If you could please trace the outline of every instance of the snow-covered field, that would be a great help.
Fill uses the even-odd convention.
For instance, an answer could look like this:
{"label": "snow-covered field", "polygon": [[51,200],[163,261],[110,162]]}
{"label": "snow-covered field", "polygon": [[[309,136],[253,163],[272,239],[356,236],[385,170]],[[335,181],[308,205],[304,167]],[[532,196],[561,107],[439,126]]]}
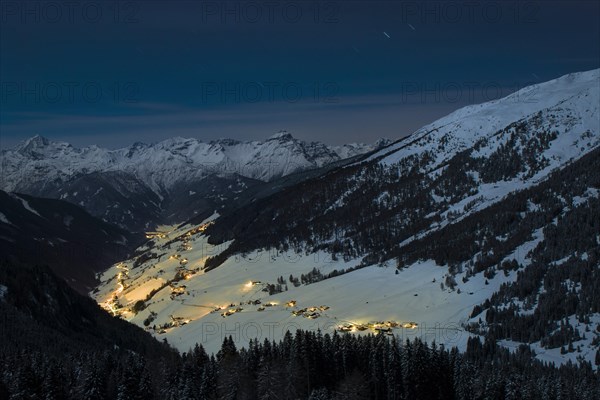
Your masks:
{"label": "snow-covered field", "polygon": [[[393,322],[399,324],[390,332],[402,338],[420,338],[464,349],[468,335],[462,327],[474,306],[489,297],[508,278],[500,275],[485,286],[480,276],[460,285],[462,293],[440,288],[448,269],[434,265],[434,261],[422,261],[395,274],[396,267],[371,266],[314,283],[295,287],[289,279],[290,274],[297,278],[315,268],[323,273],[354,267],[360,260],[345,262],[341,260],[334,261],[325,253],[305,255],[260,252],[241,257],[232,257],[216,269],[207,272],[201,271],[206,258],[220,250],[206,243],[206,237],[201,232],[188,236],[184,234],[192,228],[188,226],[169,233],[153,251],[162,254],[160,258],[148,261],[134,268],[132,259],[116,265],[102,275],[99,290],[92,294],[100,304],[141,327],[152,312],[157,316],[146,328],[159,339],[165,338],[179,350],[185,351],[198,342],[211,352],[218,351],[224,337],[231,335],[239,345],[246,345],[251,338],[279,340],[287,330],[308,329],[332,333],[341,327]],[[276,284],[280,275],[285,280],[288,290],[271,295],[262,290],[267,283]],[[151,291],[163,287],[146,301],[146,308],[136,314],[129,310],[138,300],[145,300]],[[181,270],[188,278],[166,285]],[[164,244],[182,234],[181,242]],[[295,316],[292,311],[314,308]],[[115,294],[121,307],[115,307]],[[180,263],[181,259],[188,259],[184,267]],[[374,329],[364,329],[364,333],[373,333]],[[164,324],[174,325],[163,329]],[[180,250],[182,245],[189,250]],[[232,315],[222,316],[229,311]]]}

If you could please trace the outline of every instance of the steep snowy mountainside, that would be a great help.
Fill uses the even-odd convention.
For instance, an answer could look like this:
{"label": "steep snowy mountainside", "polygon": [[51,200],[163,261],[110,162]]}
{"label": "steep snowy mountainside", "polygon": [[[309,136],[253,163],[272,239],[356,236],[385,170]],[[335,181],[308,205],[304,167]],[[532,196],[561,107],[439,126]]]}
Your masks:
{"label": "steep snowy mountainside", "polygon": [[164,198],[162,198],[148,187],[144,182],[133,175],[119,171],[110,171],[106,172],[94,172],[83,175],[77,175],[57,186],[53,184],[31,188],[30,192],[37,196],[64,200],[83,208],[91,214],[105,221],[118,225],[124,229],[135,231],[150,228],[150,221],[159,221],[162,215]]}
{"label": "steep snowy mountainside", "polygon": [[[213,243],[235,239],[228,254],[285,243],[298,248],[327,248],[331,251],[353,257],[361,254],[376,259],[383,257],[394,247],[490,206],[512,192],[538,184],[553,171],[597,148],[600,143],[599,100],[599,70],[565,76],[541,85],[536,92],[548,107],[536,103],[532,106],[505,99],[460,110],[405,139],[361,161],[333,171],[224,216],[209,231]],[[476,109],[486,110],[492,121],[488,127]],[[386,236],[380,242],[368,238]],[[523,111],[529,107],[532,114],[523,115]],[[500,111],[493,113],[494,105],[499,105]],[[212,266],[228,255],[222,255]],[[531,93],[527,88],[520,92]]]}
{"label": "steep snowy mountainside", "polygon": [[[428,154],[431,160],[426,169],[430,170],[446,162],[456,154],[474,146],[476,142],[494,135],[512,123],[541,112],[551,128],[553,123],[584,132],[588,130],[594,131],[598,126],[598,121],[600,117],[598,113],[600,76],[600,69],[585,72],[569,74],[550,81],[526,87],[504,98],[476,105],[464,107],[420,129],[403,140],[370,156],[366,161],[378,159],[385,164],[394,164],[405,158]],[[560,120],[566,116],[576,125],[572,126]]]}
{"label": "steep snowy mountainside", "polygon": [[[507,306],[502,299],[497,307],[513,310],[516,304],[522,307],[515,317],[519,326],[531,326],[518,321],[519,313],[527,317],[536,303],[525,299],[520,277],[538,268],[540,256],[561,260],[568,251],[589,263],[571,277],[572,286],[581,287],[581,293],[586,296],[599,284],[600,274],[586,276],[585,269],[597,269],[600,256],[600,235],[597,224],[598,211],[587,220],[588,228],[578,225],[585,240],[572,233],[560,250],[553,244],[569,219],[582,221],[588,204],[596,207],[600,197],[600,150],[596,150],[554,174],[543,185],[512,194],[506,200],[401,248],[397,261],[364,266],[361,257],[343,259],[327,252],[297,253],[292,249],[260,249],[230,257],[218,268],[206,269],[206,260],[221,253],[230,246],[231,241],[215,246],[208,243],[206,232],[219,218],[215,215],[199,224],[170,229],[162,236],[139,248],[133,258],[116,264],[101,276],[102,285],[92,294],[102,306],[134,323],[145,327],[158,338],[165,338],[183,352],[199,342],[210,351],[217,351],[224,337],[231,335],[241,345],[253,338],[279,340],[287,329],[347,330],[368,333],[390,322],[391,332],[404,338],[419,337],[463,349],[469,336],[475,334],[486,335],[488,328],[481,306],[491,307],[490,300],[509,298]],[[562,352],[555,346],[548,347],[544,332],[554,330],[555,322],[541,311],[542,330],[537,330],[530,342],[541,360],[561,362],[593,359],[597,346],[595,330],[597,319],[592,314],[589,321],[573,322],[588,338],[574,339],[581,352]],[[515,348],[524,341],[512,324],[503,325],[512,335],[503,334],[500,318],[490,319],[492,330],[505,345]],[[508,289],[515,292],[506,297],[494,294]],[[573,298],[564,295],[563,301],[574,307]],[[548,287],[546,299],[558,299]],[[522,339],[519,343],[508,341],[503,338]],[[583,307],[591,303],[587,300],[579,303]],[[534,285],[533,297],[540,292]],[[513,211],[531,209],[531,213]],[[547,192],[561,194],[547,197]]]}
{"label": "steep snowy mountainside", "polygon": [[[184,352],[198,342],[211,351],[217,351],[224,338],[230,335],[242,346],[252,338],[281,340],[286,330],[306,329],[323,331],[387,332],[403,339],[416,337],[463,349],[470,335],[490,336],[511,348],[529,342],[539,359],[552,362],[593,360],[600,338],[594,330],[600,320],[586,309],[600,300],[590,298],[600,281],[597,271],[600,258],[600,232],[598,226],[600,191],[600,150],[596,150],[568,166],[556,172],[541,186],[512,194],[508,199],[403,248],[396,262],[383,262],[365,266],[362,258],[343,259],[322,250],[310,254],[274,248],[257,250],[230,257],[218,268],[206,269],[206,260],[228,248],[230,241],[216,246],[209,244],[205,232],[219,217],[215,215],[199,224],[170,229],[140,248],[132,258],[116,264],[100,276],[101,285],[91,294],[104,308],[140,326]],[[558,272],[567,274],[570,288],[580,288],[571,295],[555,296],[554,289],[542,280],[536,280],[531,290],[526,290],[533,282],[521,278],[540,269],[540,256],[564,264]],[[558,326],[554,314],[559,314],[565,309],[579,334],[551,335]],[[569,232],[570,239],[560,249],[554,244],[568,226],[580,230],[583,236]],[[561,340],[572,340],[581,351],[560,351]],[[537,304],[539,322],[518,320],[530,316]],[[567,263],[564,253],[574,253],[580,264]],[[491,307],[512,313],[486,313],[481,312]],[[587,217],[587,226],[570,224]],[[583,296],[581,302],[573,301],[573,294]],[[536,211],[514,213],[529,207]],[[549,198],[545,192],[561,193]],[[532,324],[540,326],[533,333],[530,328]],[[546,307],[549,300],[554,301],[553,308]],[[569,275],[569,265],[577,267]],[[588,204],[597,211],[588,212]],[[551,210],[558,211],[558,220]]]}
{"label": "steep snowy mountainside", "polygon": [[[540,86],[539,97],[552,100],[530,109],[516,102],[497,101],[477,107],[487,109],[492,121],[488,128],[473,107],[452,114],[463,122],[438,124],[453,127],[430,144],[420,133],[394,144],[366,161],[359,160],[305,179],[212,219],[179,228],[139,249],[134,257],[114,266],[103,275],[95,298],[111,311],[147,328],[183,350],[198,341],[213,350],[230,333],[242,344],[255,334],[257,324],[263,339],[269,331],[278,339],[287,328],[365,331],[384,331],[404,337],[418,335],[438,343],[464,346],[468,335],[480,335],[512,347],[529,344],[539,359],[556,362],[592,360],[600,344],[600,332],[597,328],[600,299],[594,287],[600,286],[600,206],[600,128],[598,118],[598,70],[556,79]],[[492,110],[499,103],[498,117]]]}

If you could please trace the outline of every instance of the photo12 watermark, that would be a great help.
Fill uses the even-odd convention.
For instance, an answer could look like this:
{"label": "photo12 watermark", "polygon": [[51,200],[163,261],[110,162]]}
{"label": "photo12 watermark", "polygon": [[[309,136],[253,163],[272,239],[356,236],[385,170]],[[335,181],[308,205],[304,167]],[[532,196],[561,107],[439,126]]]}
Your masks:
{"label": "photo12 watermark", "polygon": [[203,104],[219,104],[223,105],[230,104],[257,103],[261,102],[274,103],[279,101],[289,103],[307,102],[314,103],[339,103],[340,86],[334,81],[304,83],[292,81],[286,81],[282,82],[274,81],[223,82],[219,81],[201,82],[200,91],[200,98]]}
{"label": "photo12 watermark", "polygon": [[36,1],[26,0],[12,1],[0,1],[0,21],[4,24],[82,24],[135,24],[141,21],[141,9],[144,1]]}
{"label": "photo12 watermark", "polygon": [[137,82],[129,81],[97,82],[99,81],[0,81],[0,103],[4,104],[8,103],[26,105],[53,104],[62,104],[69,105],[85,103],[90,104],[96,104],[104,102],[119,103],[138,103],[140,99],[140,86]]}
{"label": "photo12 watermark", "polygon": [[340,22],[341,16],[341,2],[335,1],[242,1],[221,0],[223,1],[200,1],[200,23],[205,24],[293,24],[301,23],[324,24],[335,24]]}
{"label": "photo12 watermark", "polygon": [[400,84],[400,90],[397,96],[398,100],[403,104],[450,104],[454,103],[471,104],[481,103],[507,97],[507,100],[515,103],[537,103],[539,100],[539,91],[536,86],[532,86],[525,92],[518,91],[517,88],[532,85],[534,83],[520,84],[515,83],[509,85],[494,81],[480,82],[475,81],[425,82],[407,81]]}
{"label": "photo12 watermark", "polygon": [[530,24],[538,22],[541,6],[540,1],[485,1],[481,0],[475,1],[431,1],[399,1],[398,6],[400,10],[399,21],[404,24],[416,24],[420,25],[445,23],[446,24],[474,24],[478,23],[489,24]]}

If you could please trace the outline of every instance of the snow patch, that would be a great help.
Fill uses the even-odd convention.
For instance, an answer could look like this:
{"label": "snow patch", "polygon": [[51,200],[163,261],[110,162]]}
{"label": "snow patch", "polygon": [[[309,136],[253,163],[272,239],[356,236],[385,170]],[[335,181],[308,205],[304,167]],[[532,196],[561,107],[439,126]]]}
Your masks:
{"label": "snow patch", "polygon": [[4,214],[0,212],[0,222],[7,224],[12,225],[14,226],[15,225],[11,223]]}
{"label": "snow patch", "polygon": [[26,200],[15,194],[11,194],[12,197],[20,201],[25,209],[34,214],[42,218],[44,218],[35,210],[34,210]]}

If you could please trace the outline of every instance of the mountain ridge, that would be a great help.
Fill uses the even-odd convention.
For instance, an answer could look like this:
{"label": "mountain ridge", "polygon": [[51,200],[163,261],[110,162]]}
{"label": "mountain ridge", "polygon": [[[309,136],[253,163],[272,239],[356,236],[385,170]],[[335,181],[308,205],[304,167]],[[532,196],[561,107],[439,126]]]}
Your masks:
{"label": "mountain ridge", "polygon": [[[137,141],[128,147],[111,150],[92,145],[85,147],[77,148],[66,142],[55,142],[37,134],[10,149],[3,150],[1,155],[4,172],[2,189],[6,191],[19,191],[26,182],[22,177],[32,171],[27,161],[44,161],[49,170],[43,171],[47,179],[67,179],[73,175],[94,172],[141,170],[143,163],[160,161],[164,167],[174,163],[173,157],[180,157],[176,162],[194,164],[188,170],[198,169],[200,173],[236,173],[245,177],[267,181],[299,170],[320,167],[334,161],[375,150],[391,143],[388,139],[380,139],[371,145],[354,143],[338,146],[329,146],[319,142],[307,142],[297,139],[291,134],[282,130],[263,141],[242,141],[225,138],[206,142],[193,138],[174,137],[150,144]],[[160,195],[176,182],[163,177],[154,180],[149,178],[150,187]],[[261,161],[260,156],[269,157],[269,164],[278,166],[267,172],[251,167]],[[150,170],[136,173],[138,177],[148,177],[157,172],[151,168],[157,165],[146,165]],[[291,160],[278,159],[276,154],[266,154],[266,150],[275,150],[280,156],[295,157]],[[57,161],[60,156],[62,165],[52,165],[51,159]],[[18,174],[17,169],[26,169]],[[288,154],[284,154],[281,150],[288,150]]]}
{"label": "mountain ridge", "polygon": [[[10,150],[3,150],[0,154],[2,169],[0,189],[19,192],[41,197],[62,199],[83,207],[94,216],[132,231],[151,230],[153,226],[165,223],[180,223],[200,215],[208,215],[232,204],[243,190],[262,182],[270,182],[295,173],[323,167],[388,145],[390,141],[383,138],[372,145],[354,144],[331,147],[318,142],[304,142],[293,137],[290,133],[283,131],[264,141],[245,142],[229,139],[222,139],[206,142],[195,139],[176,137],[152,144],[137,142],[128,147],[114,150],[103,149],[94,145],[78,149],[65,142],[53,142],[37,134]],[[176,207],[184,193],[188,194],[186,207]]]}

